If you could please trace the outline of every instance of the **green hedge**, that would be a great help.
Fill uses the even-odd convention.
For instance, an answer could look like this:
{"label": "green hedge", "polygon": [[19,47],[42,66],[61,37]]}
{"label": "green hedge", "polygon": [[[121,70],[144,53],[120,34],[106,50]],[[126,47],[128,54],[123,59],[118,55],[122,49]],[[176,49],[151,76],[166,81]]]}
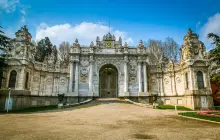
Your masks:
{"label": "green hedge", "polygon": [[214,106],[215,111],[216,110],[220,110],[220,106]]}
{"label": "green hedge", "polygon": [[10,113],[25,113],[32,112],[43,111],[57,109],[57,105],[52,105],[50,106],[46,106],[32,107],[27,108],[18,110],[14,110],[8,112]]}
{"label": "green hedge", "polygon": [[180,115],[190,117],[202,119],[207,120],[213,121],[220,122],[220,117],[214,117],[208,116],[198,115],[197,112],[184,112],[182,113],[177,113]]}
{"label": "green hedge", "polygon": [[[175,106],[169,105],[158,105],[157,108],[160,109],[170,109],[174,110],[175,108]],[[192,110],[183,106],[177,106],[177,110],[183,110],[190,111]]]}

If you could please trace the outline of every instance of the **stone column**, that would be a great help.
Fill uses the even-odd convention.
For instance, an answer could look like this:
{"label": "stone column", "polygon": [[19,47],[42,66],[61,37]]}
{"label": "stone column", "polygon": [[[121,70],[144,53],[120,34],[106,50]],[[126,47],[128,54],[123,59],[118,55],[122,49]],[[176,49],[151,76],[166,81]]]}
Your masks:
{"label": "stone column", "polygon": [[[19,78],[16,78],[16,80],[15,89],[22,90],[24,89],[25,77],[24,72],[25,72],[23,67],[19,70],[21,71],[16,74],[19,74]],[[17,75],[17,77],[18,77],[18,76]]]}
{"label": "stone column", "polygon": [[194,89],[194,83],[193,76],[193,72],[192,68],[189,68],[189,89],[192,90]]}
{"label": "stone column", "polygon": [[125,61],[124,64],[124,92],[127,93],[128,91],[128,74],[127,61]]}
{"label": "stone column", "polygon": [[93,88],[92,84],[93,85],[92,81],[93,79],[93,61],[91,61],[90,64],[89,79],[89,96],[93,96],[93,89],[91,88]]}
{"label": "stone column", "polygon": [[205,77],[207,77],[205,72],[203,72],[203,78],[204,84],[204,88],[207,88],[207,78]]}
{"label": "stone column", "polygon": [[78,67],[79,63],[77,60],[75,68],[75,91],[73,92],[78,93],[78,89],[79,75],[79,65]]}
{"label": "stone column", "polygon": [[175,75],[174,70],[171,75],[172,85],[172,89],[174,97],[175,96],[177,95],[176,86]]}
{"label": "stone column", "polygon": [[139,92],[142,92],[142,80],[141,67],[141,62],[138,62],[138,78],[139,88]]}
{"label": "stone column", "polygon": [[147,94],[148,90],[147,79],[147,75],[146,62],[145,62],[143,66],[144,68],[143,67],[144,73],[144,92],[146,92]]}
{"label": "stone column", "polygon": [[163,80],[163,73],[161,73],[160,82],[161,91],[159,92],[161,92],[161,96],[165,96],[164,90],[164,86],[163,83],[164,85]]}
{"label": "stone column", "polygon": [[70,72],[69,85],[69,92],[72,92],[72,88],[73,80],[73,62],[70,62]]}

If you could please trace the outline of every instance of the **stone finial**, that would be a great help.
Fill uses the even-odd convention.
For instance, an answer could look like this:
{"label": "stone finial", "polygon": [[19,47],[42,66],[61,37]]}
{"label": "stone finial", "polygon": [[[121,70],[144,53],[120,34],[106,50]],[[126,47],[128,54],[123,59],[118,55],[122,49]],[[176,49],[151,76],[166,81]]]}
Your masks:
{"label": "stone finial", "polygon": [[113,35],[112,39],[113,37],[113,40],[115,40],[115,36]]}
{"label": "stone finial", "polygon": [[122,39],[123,38],[119,37],[119,43],[122,44]]}
{"label": "stone finial", "polygon": [[192,35],[193,31],[189,28],[187,33],[189,36]]}
{"label": "stone finial", "polygon": [[126,43],[125,41],[124,47],[128,47],[127,41]]}
{"label": "stone finial", "polygon": [[96,42],[99,42],[100,40],[99,35],[98,37],[97,35]]}
{"label": "stone finial", "polygon": [[139,45],[142,45],[143,43],[143,41],[141,39],[139,42]]}
{"label": "stone finial", "polygon": [[139,46],[137,46],[143,48],[144,46],[143,41],[141,39],[139,42]]}
{"label": "stone finial", "polygon": [[103,38],[103,42],[106,38],[106,37],[104,34]]}
{"label": "stone finial", "polygon": [[94,45],[93,40],[90,44],[90,47],[94,47]]}
{"label": "stone finial", "polygon": [[23,28],[24,31],[28,31],[27,26],[25,24]]}
{"label": "stone finial", "polygon": [[26,25],[22,27],[20,27],[22,28],[15,33],[17,39],[20,40],[28,40],[30,42],[32,37],[30,33],[29,33],[27,28]]}
{"label": "stone finial", "polygon": [[76,37],[75,43],[78,44],[78,39]]}

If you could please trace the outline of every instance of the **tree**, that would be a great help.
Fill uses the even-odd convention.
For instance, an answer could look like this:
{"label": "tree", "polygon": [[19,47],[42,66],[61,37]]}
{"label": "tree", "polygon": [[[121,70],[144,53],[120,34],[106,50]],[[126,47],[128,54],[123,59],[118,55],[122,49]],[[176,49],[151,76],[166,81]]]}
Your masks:
{"label": "tree", "polygon": [[70,46],[69,42],[62,42],[59,47],[59,49],[62,61],[67,64],[69,63],[69,56],[70,50]]}
{"label": "tree", "polygon": [[37,49],[35,56],[35,60],[41,62],[43,62],[45,58],[49,56],[52,52],[53,48],[53,44],[51,43],[49,38],[47,37],[44,38],[46,39],[41,39],[37,44],[36,50]]}
{"label": "tree", "polygon": [[57,61],[58,57],[58,53],[56,45],[53,46],[53,51],[54,55],[53,53],[54,57],[54,65]]}
{"label": "tree", "polygon": [[163,43],[163,47],[162,48],[165,55],[169,60],[173,62],[177,62],[178,60],[178,58],[180,53],[179,49],[180,51],[180,47],[179,46],[173,38],[167,37]]}
{"label": "tree", "polygon": [[145,43],[145,46],[147,46],[147,50],[149,53],[149,57],[151,61],[153,64],[157,64],[162,61],[164,60],[164,53],[162,47],[162,41],[158,40],[155,40],[149,39],[147,43]]}
{"label": "tree", "polygon": [[216,45],[216,47],[215,48],[209,51],[209,55],[208,56],[210,60],[210,61],[213,65],[214,62],[215,65],[211,67],[211,80],[215,82],[218,85],[220,85],[220,37],[218,35],[211,33],[210,32],[207,36],[207,38],[210,38],[214,41],[211,43]]}
{"label": "tree", "polygon": [[0,25],[0,86],[1,88],[2,80],[3,79],[4,79],[3,75],[4,67],[8,66],[7,65],[7,63],[5,61],[5,51],[7,50],[10,45],[10,38],[8,38],[2,30],[2,28]]}

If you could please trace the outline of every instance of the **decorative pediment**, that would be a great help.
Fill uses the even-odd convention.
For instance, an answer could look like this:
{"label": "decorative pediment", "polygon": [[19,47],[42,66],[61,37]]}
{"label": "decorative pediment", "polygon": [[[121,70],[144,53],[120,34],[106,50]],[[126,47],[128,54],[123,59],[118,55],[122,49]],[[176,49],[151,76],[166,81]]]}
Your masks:
{"label": "decorative pediment", "polygon": [[193,66],[206,66],[206,62],[202,61],[197,61],[193,63]]}
{"label": "decorative pediment", "polygon": [[13,59],[11,59],[7,61],[7,64],[11,66],[18,65],[22,65],[22,64],[19,60]]}

